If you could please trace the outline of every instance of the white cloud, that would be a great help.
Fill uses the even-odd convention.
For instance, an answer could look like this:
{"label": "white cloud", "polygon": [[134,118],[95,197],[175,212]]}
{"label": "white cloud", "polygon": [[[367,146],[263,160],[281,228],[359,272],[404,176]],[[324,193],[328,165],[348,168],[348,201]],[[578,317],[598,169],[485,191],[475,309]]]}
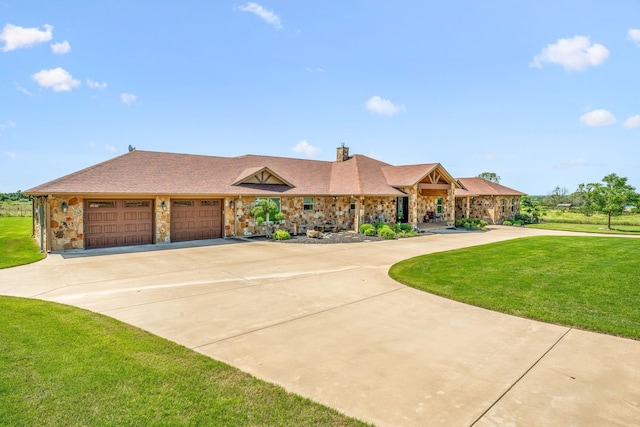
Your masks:
{"label": "white cloud", "polygon": [[489,161],[497,160],[505,156],[501,153],[495,152],[487,152],[483,154],[483,159]]}
{"label": "white cloud", "polygon": [[629,29],[628,34],[629,39],[636,43],[637,46],[640,47],[640,29]]}
{"label": "white cloud", "polygon": [[16,85],[16,90],[26,95],[30,96],[34,96],[36,95],[32,93],[26,89],[21,86],[17,84]]}
{"label": "white cloud", "polygon": [[629,117],[624,123],[623,126],[626,128],[631,129],[640,128],[640,114]]}
{"label": "white cloud", "polygon": [[120,97],[122,102],[129,105],[135,103],[137,100],[137,96],[133,94],[127,93],[121,93]]}
{"label": "white cloud", "polygon": [[16,126],[16,123],[13,121],[11,120],[9,120],[3,124],[0,124],[0,129],[12,128]]}
{"label": "white cloud", "polygon": [[271,11],[266,9],[262,6],[256,3],[252,2],[248,2],[245,6],[241,6],[238,8],[242,11],[252,13],[256,15],[268,23],[272,25],[277,29],[282,29],[281,21],[278,15]]}
{"label": "white cloud", "polygon": [[366,108],[370,111],[378,114],[392,116],[398,113],[405,111],[405,107],[403,104],[397,105],[393,104],[390,100],[382,98],[379,96],[373,96],[367,100],[365,104]]}
{"label": "white cloud", "polygon": [[89,88],[91,89],[95,89],[102,90],[107,88],[107,83],[105,82],[101,83],[94,81],[90,79],[87,79],[86,81]]}
{"label": "white cloud", "polygon": [[49,25],[43,25],[44,30],[40,30],[37,28],[26,28],[7,23],[0,34],[0,41],[4,41],[5,45],[2,49],[2,51],[6,52],[21,48],[25,48],[30,47],[37,43],[47,42],[51,40],[53,27]]}
{"label": "white cloud", "polygon": [[70,52],[71,48],[69,42],[65,40],[65,41],[59,43],[55,43],[50,45],[51,49],[54,54],[65,54],[69,52]]}
{"label": "white cloud", "polygon": [[576,167],[585,167],[590,165],[590,163],[587,159],[583,158],[576,158],[578,159],[574,159],[566,160],[555,166],[558,169],[566,169]]}
{"label": "white cloud", "polygon": [[14,152],[5,152],[4,155],[10,158],[14,158],[16,157],[16,153]]}
{"label": "white cloud", "polygon": [[49,88],[57,92],[62,91],[70,91],[71,89],[80,85],[80,81],[73,79],[72,75],[65,70],[59,67],[48,70],[42,70],[32,75],[32,79],[42,87]]}
{"label": "white cloud", "polygon": [[112,145],[105,145],[105,150],[112,152],[113,152],[117,151],[116,147]]}
{"label": "white cloud", "polygon": [[538,56],[535,56],[530,66],[541,69],[544,63],[554,63],[562,66],[567,70],[583,70],[590,66],[596,66],[601,64],[609,57],[609,51],[604,45],[591,43],[588,37],[582,36],[574,36],[573,38],[563,39],[558,39],[557,43],[547,45]]}
{"label": "white cloud", "polygon": [[588,126],[609,126],[615,124],[616,120],[613,114],[606,110],[602,109],[597,109],[584,114],[580,118],[581,122]]}
{"label": "white cloud", "polygon": [[311,158],[315,157],[320,153],[320,149],[311,145],[305,140],[302,140],[296,144],[293,148],[293,152],[305,154],[304,155]]}

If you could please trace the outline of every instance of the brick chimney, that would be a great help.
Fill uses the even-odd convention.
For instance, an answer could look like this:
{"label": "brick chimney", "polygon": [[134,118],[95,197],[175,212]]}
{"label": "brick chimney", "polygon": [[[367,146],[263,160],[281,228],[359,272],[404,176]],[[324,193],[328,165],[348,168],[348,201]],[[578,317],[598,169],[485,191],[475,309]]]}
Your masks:
{"label": "brick chimney", "polygon": [[349,148],[344,146],[346,145],[343,142],[340,147],[337,148],[337,152],[336,159],[337,162],[341,162],[345,161],[349,159]]}

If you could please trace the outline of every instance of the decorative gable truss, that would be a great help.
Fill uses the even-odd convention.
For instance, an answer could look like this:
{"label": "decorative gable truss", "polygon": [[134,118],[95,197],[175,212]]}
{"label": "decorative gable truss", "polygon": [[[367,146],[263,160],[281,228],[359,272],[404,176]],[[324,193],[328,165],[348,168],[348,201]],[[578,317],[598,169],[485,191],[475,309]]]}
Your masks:
{"label": "decorative gable truss", "polygon": [[421,196],[447,196],[449,191],[458,186],[454,184],[453,188],[451,183],[456,183],[455,179],[450,176],[440,165],[438,165],[421,179],[418,184],[418,189]]}
{"label": "decorative gable truss", "polygon": [[232,185],[250,184],[269,185],[284,185],[293,189],[294,185],[267,167],[259,167],[257,168],[253,168],[245,169],[234,182]]}

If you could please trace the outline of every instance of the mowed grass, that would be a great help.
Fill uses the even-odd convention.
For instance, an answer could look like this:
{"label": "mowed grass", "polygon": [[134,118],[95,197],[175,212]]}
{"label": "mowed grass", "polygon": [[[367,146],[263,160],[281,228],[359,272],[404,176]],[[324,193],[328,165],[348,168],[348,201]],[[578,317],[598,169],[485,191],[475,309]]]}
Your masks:
{"label": "mowed grass", "polygon": [[0,297],[0,425],[7,426],[55,425],[60,426],[101,425],[140,425],[291,426],[353,426],[366,425],[334,410],[286,391],[280,387],[259,380],[247,374],[178,345],[108,317],[72,307],[48,302],[10,297]]}
{"label": "mowed grass", "polygon": [[640,226],[624,225],[612,225],[613,230],[608,230],[607,225],[599,224],[565,223],[556,223],[544,222],[546,223],[534,224],[529,224],[525,227],[531,228],[552,230],[569,231],[594,233],[609,234],[636,234],[640,235]]}
{"label": "mowed grass", "polygon": [[31,263],[44,258],[45,254],[41,253],[37,245],[31,236],[32,230],[32,217],[0,217],[0,268],[4,268]]}
{"label": "mowed grass", "polygon": [[629,238],[597,237],[543,237],[524,238],[452,251],[426,255],[403,261],[391,267],[389,274],[392,278],[415,288],[458,301],[518,316],[636,339],[640,339],[640,276],[638,266],[640,255],[640,240]]}

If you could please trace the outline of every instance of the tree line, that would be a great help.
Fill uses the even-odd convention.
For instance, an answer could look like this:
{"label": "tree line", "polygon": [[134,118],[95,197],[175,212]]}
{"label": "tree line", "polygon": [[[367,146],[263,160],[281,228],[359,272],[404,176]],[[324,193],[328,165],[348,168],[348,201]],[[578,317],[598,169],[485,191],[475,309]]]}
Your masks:
{"label": "tree line", "polygon": [[18,190],[18,191],[10,193],[0,193],[0,202],[5,201],[27,201],[31,199],[31,196],[25,194]]}

